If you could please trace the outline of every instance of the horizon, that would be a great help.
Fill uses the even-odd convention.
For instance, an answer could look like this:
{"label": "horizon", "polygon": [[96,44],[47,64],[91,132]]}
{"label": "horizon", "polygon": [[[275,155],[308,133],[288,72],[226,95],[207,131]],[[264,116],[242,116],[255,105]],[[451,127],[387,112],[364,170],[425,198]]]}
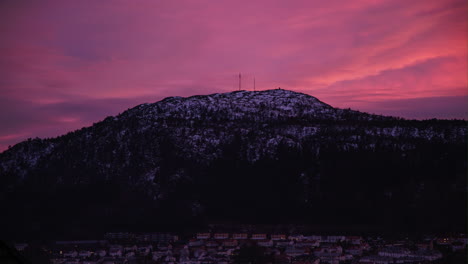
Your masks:
{"label": "horizon", "polygon": [[72,3],[55,0],[47,0],[40,3],[7,0],[0,3],[0,14],[5,22],[0,27],[3,33],[0,45],[0,111],[0,152],[28,138],[44,138],[55,137],[90,125],[146,101],[155,102],[171,96],[187,96],[234,91],[238,86],[238,73],[242,73],[242,89],[251,90],[255,79],[257,90],[279,87],[313,96],[335,108],[348,108],[373,114],[401,117],[407,119],[468,119],[468,38],[466,34],[468,28],[466,0],[430,1],[377,0],[341,1],[298,1],[291,3],[276,1],[255,0],[245,4],[227,1],[157,1],[143,0],[137,5],[124,0],[95,2],[83,1]]}
{"label": "horizon", "polygon": [[[139,103],[117,113],[118,114],[106,116],[99,120],[89,125],[79,128],[71,130],[55,136],[45,137],[30,137],[14,144],[15,145],[10,145],[4,149],[0,148],[0,154],[17,144],[28,140],[29,139],[37,139],[35,138],[44,139],[50,139],[59,137],[72,132],[80,130],[86,128],[91,127],[97,123],[104,121],[107,117],[111,117],[120,115],[128,110],[133,109],[141,105],[148,104],[155,104],[165,100],[165,99],[170,98],[176,97],[188,99],[188,98],[200,96],[209,96],[217,94],[228,94],[238,92],[249,92],[256,93],[270,91],[274,91],[280,89],[286,91],[302,94],[313,97],[323,103],[327,104],[327,103],[312,95],[279,87],[277,88],[268,89],[262,90],[257,90],[253,91],[241,89],[242,90],[236,90],[216,93],[201,94],[197,94],[185,96],[171,96],[165,97],[154,102],[147,102]],[[330,105],[332,107],[338,109],[348,109],[353,111],[357,111],[374,115],[384,116],[404,119],[409,121],[412,120],[422,121],[435,119],[438,120],[444,120],[451,121],[449,120],[462,121],[467,121],[467,118],[461,119],[453,118],[449,119],[437,118],[413,119],[396,116],[378,114],[361,111],[347,107],[337,107]]]}

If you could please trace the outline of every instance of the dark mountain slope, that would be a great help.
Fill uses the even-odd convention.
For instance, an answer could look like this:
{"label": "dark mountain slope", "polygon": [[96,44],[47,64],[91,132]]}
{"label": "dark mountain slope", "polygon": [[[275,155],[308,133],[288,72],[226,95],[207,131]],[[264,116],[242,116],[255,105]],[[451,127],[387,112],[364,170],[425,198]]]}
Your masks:
{"label": "dark mountain slope", "polygon": [[20,229],[26,233],[80,233],[118,229],[161,229],[213,221],[323,224],[333,224],[343,227],[356,224],[377,225],[395,229],[462,230],[466,219],[466,121],[431,120],[419,121],[372,115],[350,110],[336,109],[310,96],[285,90],[269,90],[260,92],[243,91],[185,98],[172,97],[153,104],[143,104],[89,127],[52,139],[33,139],[23,142],[0,154],[0,207],[10,216],[2,220],[4,226],[12,226],[14,236]]}

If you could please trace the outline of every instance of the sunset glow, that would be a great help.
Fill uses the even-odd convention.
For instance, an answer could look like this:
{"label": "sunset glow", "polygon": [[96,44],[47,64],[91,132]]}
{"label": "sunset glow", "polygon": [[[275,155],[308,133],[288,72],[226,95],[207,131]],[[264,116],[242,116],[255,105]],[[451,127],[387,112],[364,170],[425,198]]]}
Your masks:
{"label": "sunset glow", "polygon": [[420,119],[433,118],[467,118],[468,106],[468,36],[468,6],[465,0],[391,0],[323,1],[317,0],[283,1],[260,0],[248,1],[170,0],[64,1],[60,0],[30,1],[5,0],[0,3],[1,30],[0,51],[0,151],[29,137],[53,137],[91,124],[141,103],[157,101],[169,96],[186,96],[231,91],[237,88],[237,75],[242,71],[244,88],[251,91],[255,75],[257,91],[279,87],[309,94],[335,107],[348,108],[373,113]]}

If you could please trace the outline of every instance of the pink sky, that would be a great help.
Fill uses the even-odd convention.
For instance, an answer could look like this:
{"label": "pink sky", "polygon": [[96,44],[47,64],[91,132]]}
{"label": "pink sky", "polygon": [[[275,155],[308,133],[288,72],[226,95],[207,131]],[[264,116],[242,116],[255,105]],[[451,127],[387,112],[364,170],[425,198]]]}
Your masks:
{"label": "pink sky", "polygon": [[268,89],[280,87],[310,94],[333,106],[409,118],[468,118],[468,75],[467,56],[468,8],[466,0],[326,0],[275,1],[271,0],[231,1],[219,0],[126,0],[100,1],[90,0],[70,1],[56,0],[32,1],[2,0],[0,4],[0,94],[0,151],[29,137],[53,137],[91,124],[141,103],[157,101],[168,96],[184,96],[231,91],[237,88],[237,74],[242,71],[245,89],[251,89],[254,75],[257,82],[257,89]]}

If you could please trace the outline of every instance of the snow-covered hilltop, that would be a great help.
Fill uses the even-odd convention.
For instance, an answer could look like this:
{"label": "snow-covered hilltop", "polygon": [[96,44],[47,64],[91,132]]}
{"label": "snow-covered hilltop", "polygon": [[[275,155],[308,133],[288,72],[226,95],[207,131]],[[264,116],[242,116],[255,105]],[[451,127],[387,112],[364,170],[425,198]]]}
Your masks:
{"label": "snow-covered hilltop", "polygon": [[[128,157],[134,152],[131,140],[139,141],[141,147],[154,148],[148,155],[148,159],[155,160],[160,151],[156,143],[162,136],[173,141],[186,158],[200,160],[200,162],[207,163],[222,156],[223,146],[235,140],[248,141],[244,150],[238,155],[252,163],[265,156],[274,157],[278,146],[282,144],[301,149],[305,139],[318,138],[323,142],[331,141],[339,148],[345,150],[374,149],[378,145],[384,145],[396,139],[405,139],[392,147],[402,151],[415,149],[414,140],[436,140],[442,142],[461,142],[465,140],[467,133],[465,122],[435,121],[410,121],[349,110],[334,108],[309,95],[282,89],[261,91],[238,91],[188,97],[169,97],[155,103],[139,105],[115,117],[109,117],[91,127],[82,129],[57,138],[46,140],[35,139],[20,143],[0,156],[0,169],[12,172],[22,179],[28,174],[28,170],[48,161],[48,157],[54,157],[62,151],[68,151],[67,146],[80,142],[80,146],[87,146],[87,152],[102,145],[112,144],[107,151],[96,153],[96,159],[105,154],[110,161],[100,164],[106,168],[112,168],[112,161],[117,153]],[[92,162],[89,155],[85,155],[83,161]],[[318,146],[313,150],[318,154],[322,146]],[[144,142],[149,138],[157,141]],[[145,153],[150,151],[141,149]]]}
{"label": "snow-covered hilltop", "polygon": [[260,114],[265,118],[275,118],[282,117],[284,118],[302,116],[329,116],[335,113],[334,108],[309,95],[281,89],[254,92],[248,91],[238,91],[227,93],[220,93],[202,96],[194,96],[186,98],[180,97],[170,97],[153,104],[144,104],[133,110],[141,114],[145,114],[175,118],[198,119],[209,117],[208,113],[219,113],[225,118],[233,120],[247,118],[258,119]]}
{"label": "snow-covered hilltop", "polygon": [[[422,216],[426,216],[426,202],[431,201],[434,210],[442,210],[446,204],[458,205],[464,201],[458,198],[465,194],[466,147],[467,121],[432,120],[420,121],[373,115],[347,109],[334,108],[309,95],[281,89],[254,92],[242,91],[187,97],[170,97],[155,103],[140,105],[88,127],[51,139],[34,139],[23,142],[0,154],[0,204],[7,207],[24,203],[24,198],[40,189],[39,199],[26,199],[31,208],[38,208],[39,202],[50,204],[50,210],[65,210],[62,214],[72,216],[75,211],[67,211],[65,203],[104,221],[116,221],[130,212],[137,219],[146,219],[141,210],[133,207],[133,201],[172,222],[174,213],[182,217],[233,215],[246,218],[254,205],[266,216],[277,210],[284,210],[291,219],[305,219],[318,212],[327,221],[327,208],[341,206],[344,212],[360,209],[363,219],[370,216],[365,212],[378,212],[383,205],[403,208],[407,215],[418,212]],[[433,201],[433,190],[445,194]],[[103,212],[101,206],[111,208]],[[227,212],[225,208],[238,208]],[[453,219],[460,217],[453,212]],[[373,205],[364,201],[376,201]],[[104,192],[110,197],[101,197]]]}

